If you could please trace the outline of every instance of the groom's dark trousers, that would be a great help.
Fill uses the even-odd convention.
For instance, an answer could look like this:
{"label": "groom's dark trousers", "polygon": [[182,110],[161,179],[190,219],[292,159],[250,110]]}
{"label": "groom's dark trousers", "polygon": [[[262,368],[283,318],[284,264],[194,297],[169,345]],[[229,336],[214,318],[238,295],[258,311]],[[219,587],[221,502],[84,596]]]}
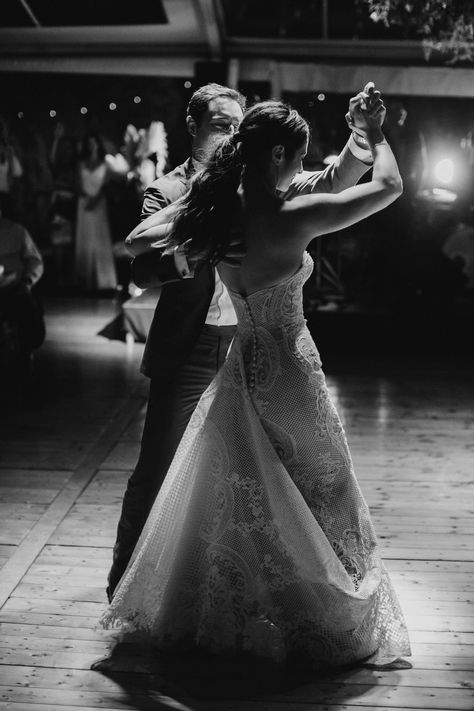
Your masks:
{"label": "groom's dark trousers", "polygon": [[112,594],[126,568],[158,492],[162,484],[182,436],[201,396],[223,364],[236,327],[218,327],[203,325],[200,336],[184,366],[171,377],[153,377],[150,382],[148,405],[138,463],[128,482],[117,532],[117,539],[114,549],[113,564],[109,577],[109,590]]}

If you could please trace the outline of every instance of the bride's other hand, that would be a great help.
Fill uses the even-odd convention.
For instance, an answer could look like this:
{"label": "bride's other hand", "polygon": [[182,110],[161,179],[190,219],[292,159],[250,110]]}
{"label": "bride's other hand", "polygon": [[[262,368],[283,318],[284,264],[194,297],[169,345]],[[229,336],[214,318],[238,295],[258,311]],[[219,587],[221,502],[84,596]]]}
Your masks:
{"label": "bride's other hand", "polygon": [[381,97],[380,91],[376,90],[373,82],[368,82],[362,91],[350,99],[349,104],[349,109],[345,117],[350,130],[365,139],[368,128],[381,128],[384,122],[386,114],[386,108]]}
{"label": "bride's other hand", "polygon": [[[240,236],[232,236],[229,241],[225,254],[218,262],[232,268],[238,268],[246,254],[246,248]],[[209,257],[207,252],[190,252],[191,240],[185,242],[176,249],[178,253],[186,258],[188,265],[191,276],[202,263],[208,261]]]}
{"label": "bride's other hand", "polygon": [[225,255],[219,262],[229,267],[236,268],[240,267],[242,261],[246,254],[245,244],[240,236],[233,236],[230,240]]}

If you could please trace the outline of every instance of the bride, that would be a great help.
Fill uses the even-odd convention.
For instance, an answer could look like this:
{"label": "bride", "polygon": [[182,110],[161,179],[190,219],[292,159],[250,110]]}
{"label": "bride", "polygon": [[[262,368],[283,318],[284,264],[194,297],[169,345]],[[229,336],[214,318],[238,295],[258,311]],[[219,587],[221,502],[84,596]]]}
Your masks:
{"label": "bride", "polygon": [[[247,111],[237,134],[223,138],[207,168],[195,176],[190,191],[179,202],[150,217],[126,238],[133,255],[155,248],[185,249],[189,259],[208,259],[217,264],[238,313],[238,330],[223,368],[202,397],[184,435],[126,571],[101,622],[106,627],[122,625],[147,632],[161,649],[201,649],[217,653],[248,653],[316,668],[362,662],[383,667],[410,653],[406,624],[379,552],[376,535],[355,475],[343,427],[328,393],[318,351],[306,327],[302,306],[302,286],[312,272],[313,262],[306,248],[315,237],[345,228],[386,207],[400,195],[403,187],[394,156],[380,129],[383,104],[377,96],[372,105],[355,107],[367,127],[367,140],[374,158],[372,180],[335,194],[312,194],[285,201],[281,197],[302,167],[309,140],[308,124],[296,111],[277,101],[258,103]],[[220,261],[237,233],[244,241],[247,254],[237,269]]]}

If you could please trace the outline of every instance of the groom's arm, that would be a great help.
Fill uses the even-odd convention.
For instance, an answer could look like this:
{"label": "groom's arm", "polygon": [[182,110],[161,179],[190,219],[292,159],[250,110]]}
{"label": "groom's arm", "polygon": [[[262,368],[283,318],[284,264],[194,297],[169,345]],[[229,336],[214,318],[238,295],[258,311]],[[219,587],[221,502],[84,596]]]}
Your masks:
{"label": "groom's arm", "polygon": [[173,255],[164,255],[158,250],[154,253],[145,253],[133,258],[131,268],[132,281],[140,288],[144,289],[149,288],[158,288],[169,282],[180,280],[182,277],[177,268]]}
{"label": "groom's arm", "polygon": [[[133,282],[140,288],[158,288],[170,282],[181,280],[186,275],[187,265],[182,263],[182,259],[177,255],[163,254],[159,248],[151,252],[144,253],[135,257],[131,265],[131,273]],[[153,182],[145,191],[141,215],[141,222],[150,215],[162,210],[183,195],[187,187],[180,173],[177,180],[164,176]]]}
{"label": "groom's arm", "polygon": [[296,176],[287,191],[281,195],[285,200],[289,200],[297,196],[317,192],[336,193],[355,185],[366,172],[371,169],[373,161],[371,152],[357,144],[355,139],[352,135],[334,162],[322,171],[304,171]]}

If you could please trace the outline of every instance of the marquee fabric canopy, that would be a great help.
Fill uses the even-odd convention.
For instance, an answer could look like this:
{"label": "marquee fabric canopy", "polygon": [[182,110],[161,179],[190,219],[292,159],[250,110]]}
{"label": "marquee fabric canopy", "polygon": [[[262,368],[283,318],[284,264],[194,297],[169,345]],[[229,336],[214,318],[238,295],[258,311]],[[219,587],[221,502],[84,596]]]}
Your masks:
{"label": "marquee fabric canopy", "polygon": [[[321,1],[322,14],[304,33],[291,21],[311,6],[301,0],[286,0],[278,4],[280,17],[267,17],[263,11],[266,0],[259,0],[259,14],[249,0],[240,0],[238,5],[227,0],[136,0],[132,3],[112,3],[108,0],[84,0],[73,5],[59,0],[3,0],[0,4],[0,72],[40,72],[193,77],[196,62],[212,61],[226,67],[228,84],[236,85],[240,81],[269,81],[274,97],[287,90],[306,92],[318,91],[347,94],[358,90],[369,78],[382,88],[386,95],[462,97],[474,97],[474,68],[466,64],[449,66],[439,57],[431,57],[429,63],[425,60],[421,40],[373,36],[374,30],[358,30],[359,35],[350,36],[354,22],[350,13],[355,7],[353,2],[338,0],[337,5],[326,0]],[[335,12],[334,7],[346,8],[344,23]]]}

